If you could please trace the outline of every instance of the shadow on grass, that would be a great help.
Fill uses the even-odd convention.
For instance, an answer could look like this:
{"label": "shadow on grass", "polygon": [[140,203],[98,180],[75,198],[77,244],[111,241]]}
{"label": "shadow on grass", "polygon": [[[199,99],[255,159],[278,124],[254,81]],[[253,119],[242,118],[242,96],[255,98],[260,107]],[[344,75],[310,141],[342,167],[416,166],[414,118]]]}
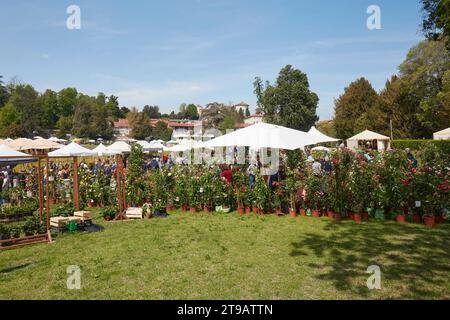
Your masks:
{"label": "shadow on grass", "polygon": [[26,264],[16,265],[18,266],[9,267],[1,269],[0,270],[0,274],[5,274],[16,271],[17,270],[23,269],[28,267],[29,266],[33,264],[31,263],[24,263]]}
{"label": "shadow on grass", "polygon": [[[389,298],[405,299],[450,298],[450,290],[448,286],[450,278],[450,225],[443,225],[432,229],[416,225],[401,225],[394,222],[369,222],[358,225],[350,222],[340,223],[332,220],[328,220],[325,227],[326,235],[312,233],[301,235],[301,240],[292,243],[291,256],[300,258],[313,254],[322,260],[328,261],[326,265],[310,264],[311,268],[319,269],[327,268],[316,276],[318,279],[332,281],[336,289],[357,295],[362,298],[369,298],[370,291],[366,286],[366,279],[371,275],[366,273],[367,267],[371,265],[378,265],[381,269],[382,285],[383,289],[383,281],[388,280],[390,288]],[[354,285],[357,278],[358,286]]]}

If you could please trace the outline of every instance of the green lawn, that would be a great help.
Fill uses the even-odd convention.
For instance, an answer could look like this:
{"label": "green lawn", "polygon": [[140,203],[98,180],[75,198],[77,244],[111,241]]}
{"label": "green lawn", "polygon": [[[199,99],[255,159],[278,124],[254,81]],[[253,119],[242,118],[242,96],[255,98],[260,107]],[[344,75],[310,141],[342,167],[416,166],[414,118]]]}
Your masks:
{"label": "green lawn", "polygon": [[[236,214],[204,214],[174,213],[169,218],[135,221],[105,222],[98,218],[96,222],[104,226],[104,230],[96,233],[57,236],[53,244],[42,244],[12,250],[0,251],[0,299],[270,299],[405,299],[450,298],[450,224],[441,225],[432,229],[419,225],[372,221],[358,225],[351,221],[336,222],[326,218],[257,217],[253,215],[240,217]],[[368,265],[379,265],[382,271],[382,290],[369,290],[366,286]],[[80,265],[82,290],[66,290],[67,265]]]}

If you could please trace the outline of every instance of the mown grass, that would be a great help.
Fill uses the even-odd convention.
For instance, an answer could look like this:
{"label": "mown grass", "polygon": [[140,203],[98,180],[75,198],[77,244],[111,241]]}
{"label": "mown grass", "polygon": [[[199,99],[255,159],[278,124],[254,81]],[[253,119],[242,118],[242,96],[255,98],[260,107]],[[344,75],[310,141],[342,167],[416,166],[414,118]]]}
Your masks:
{"label": "mown grass", "polygon": [[[358,225],[351,221],[336,222],[328,219],[298,218],[268,216],[258,217],[253,215],[240,217],[236,214],[173,213],[169,218],[134,221],[104,222],[98,217],[95,222],[104,226],[104,230],[96,233],[64,234],[55,238],[55,243],[38,245],[0,252],[0,299],[438,299],[450,299],[450,224],[442,225],[432,229],[419,225],[372,221]],[[367,277],[366,270],[369,265],[379,265],[382,272],[382,290],[369,290],[366,285]],[[81,290],[67,290],[67,265],[78,265],[81,269]]]}

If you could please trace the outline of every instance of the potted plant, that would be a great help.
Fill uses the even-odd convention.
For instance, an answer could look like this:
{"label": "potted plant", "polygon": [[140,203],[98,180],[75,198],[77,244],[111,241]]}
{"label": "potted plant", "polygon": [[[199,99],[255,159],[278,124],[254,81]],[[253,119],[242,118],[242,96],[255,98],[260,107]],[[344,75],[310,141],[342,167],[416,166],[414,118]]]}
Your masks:
{"label": "potted plant", "polygon": [[255,200],[254,200],[258,215],[259,214],[263,214],[270,211],[271,207],[271,200],[272,193],[263,177],[258,173],[255,178],[254,194]]}
{"label": "potted plant", "polygon": [[300,185],[299,182],[299,177],[298,172],[294,169],[288,169],[286,175],[286,179],[284,187],[288,196],[289,202],[289,213],[291,217],[296,217],[297,212],[296,205],[296,195]]}
{"label": "potted plant", "polygon": [[239,170],[235,170],[232,177],[232,189],[234,192],[236,198],[237,210],[241,216],[244,212],[244,206],[243,197],[247,183],[246,182],[246,176],[243,172]]}
{"label": "potted plant", "polygon": [[100,215],[107,221],[113,220],[115,217],[118,211],[118,208],[115,206],[106,206],[100,210]]}

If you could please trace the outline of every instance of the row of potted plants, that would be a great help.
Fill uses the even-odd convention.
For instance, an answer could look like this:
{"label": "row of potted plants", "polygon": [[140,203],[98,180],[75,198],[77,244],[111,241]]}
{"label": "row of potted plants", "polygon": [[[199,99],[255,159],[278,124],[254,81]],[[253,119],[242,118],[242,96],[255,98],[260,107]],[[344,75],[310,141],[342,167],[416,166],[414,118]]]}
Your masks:
{"label": "row of potted plants", "polygon": [[13,221],[21,220],[22,219],[33,214],[38,208],[38,205],[36,201],[29,199],[19,205],[15,205],[5,204],[0,206],[0,220]]}

